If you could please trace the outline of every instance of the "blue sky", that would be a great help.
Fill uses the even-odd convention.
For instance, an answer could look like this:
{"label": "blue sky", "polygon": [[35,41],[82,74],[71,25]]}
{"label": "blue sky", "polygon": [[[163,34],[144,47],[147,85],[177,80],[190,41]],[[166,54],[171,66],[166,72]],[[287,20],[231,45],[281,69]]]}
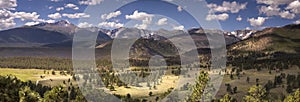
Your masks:
{"label": "blue sky", "polygon": [[[267,27],[272,27],[281,26],[294,23],[300,23],[300,0],[208,0],[205,2],[202,0],[167,0],[163,1],[155,0],[140,0],[128,3],[130,0],[83,0],[85,1],[77,0],[4,0],[4,2],[0,2],[0,30],[26,25],[31,25],[43,22],[49,22],[49,23],[60,20],[67,20],[76,25],[83,27],[97,26],[99,27],[111,29],[118,27],[137,27],[143,29],[159,29],[159,28],[180,30],[185,29],[189,29],[193,27],[199,27],[199,25],[210,24],[205,22],[214,21],[218,21],[223,29],[229,31],[248,28],[255,29],[261,29]],[[187,9],[191,8],[189,4],[199,4],[198,8],[194,8],[191,10],[195,12],[199,15],[203,15],[196,19]],[[123,6],[115,9],[112,3],[118,3]],[[179,2],[179,4],[187,4],[185,5],[177,5],[169,3],[169,1],[174,2]],[[197,22],[197,19],[203,20],[203,22]]]}

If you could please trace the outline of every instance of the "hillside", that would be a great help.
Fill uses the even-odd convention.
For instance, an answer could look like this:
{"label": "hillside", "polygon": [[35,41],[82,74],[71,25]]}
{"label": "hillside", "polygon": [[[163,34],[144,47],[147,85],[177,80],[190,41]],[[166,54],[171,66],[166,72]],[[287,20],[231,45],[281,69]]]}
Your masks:
{"label": "hillside", "polygon": [[299,54],[300,50],[300,30],[299,25],[287,25],[287,26],[275,28],[268,28],[258,32],[251,37],[245,40],[236,43],[232,45],[228,46],[227,51],[228,49],[228,63],[231,65],[239,67],[245,69],[255,69],[253,68],[259,69],[264,68],[273,69],[277,69],[279,66],[281,70],[282,69],[288,68],[288,66],[290,66],[295,65],[300,66],[300,58]]}
{"label": "hillside", "polygon": [[258,32],[251,37],[243,41],[237,43],[229,47],[231,49],[229,50],[244,51],[253,51],[272,52],[278,52],[291,53],[295,53],[293,54],[300,52],[300,25],[287,25],[287,26],[276,28],[268,28]]}

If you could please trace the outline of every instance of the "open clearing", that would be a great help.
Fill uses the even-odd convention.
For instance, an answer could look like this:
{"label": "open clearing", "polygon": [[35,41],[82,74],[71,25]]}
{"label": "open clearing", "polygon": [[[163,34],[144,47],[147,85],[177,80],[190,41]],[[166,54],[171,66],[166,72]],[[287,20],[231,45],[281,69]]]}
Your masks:
{"label": "open clearing", "polygon": [[158,89],[153,89],[153,87],[150,91],[149,87],[146,87],[146,83],[141,83],[140,85],[144,86],[142,87],[136,87],[130,86],[130,88],[120,87],[116,87],[115,90],[117,91],[112,91],[112,93],[120,95],[124,95],[125,96],[129,93],[131,96],[136,98],[149,96],[149,92],[152,92],[154,96],[155,95],[161,94],[168,91],[168,89],[173,88],[174,88],[178,85],[177,84],[179,78],[178,76],[170,75],[166,75],[162,77],[163,81],[163,82],[156,86],[157,88]]}
{"label": "open clearing", "polygon": [[[0,75],[4,76],[9,75],[15,76],[22,81],[28,81],[30,80],[35,83],[38,82],[43,85],[54,86],[62,84],[63,80],[67,80],[72,77],[69,75],[61,75],[60,76],[59,71],[55,71],[56,74],[54,75],[51,74],[52,70],[47,70],[45,75],[44,72],[45,70],[35,69],[24,69],[6,68],[0,68]],[[44,78],[41,78],[41,76],[44,76]],[[49,71],[49,75],[48,73]]]}

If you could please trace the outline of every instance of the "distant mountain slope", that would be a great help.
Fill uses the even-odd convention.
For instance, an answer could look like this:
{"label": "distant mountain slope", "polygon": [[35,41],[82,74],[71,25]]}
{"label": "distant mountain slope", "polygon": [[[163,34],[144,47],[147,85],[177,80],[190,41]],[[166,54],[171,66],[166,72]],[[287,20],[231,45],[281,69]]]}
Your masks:
{"label": "distant mountain slope", "polygon": [[252,37],[233,45],[230,48],[230,50],[245,51],[256,51],[275,52],[295,53],[299,53],[300,51],[300,25],[288,25],[283,27],[277,28],[268,28],[258,32]]}
{"label": "distant mountain slope", "polygon": [[[101,31],[91,31],[88,29],[84,29],[78,28],[77,31],[79,31],[79,30],[84,32],[85,35],[88,36],[91,34],[97,34],[98,32],[98,37],[96,39],[96,45],[100,45],[108,42],[112,40],[112,38],[105,33],[104,33]],[[49,47],[53,48],[58,47],[72,47],[73,43],[73,35],[72,37],[71,35],[70,40],[60,42],[48,44],[41,46],[44,47]],[[76,34],[76,33],[77,32],[73,33]],[[92,38],[91,40],[93,40]]]}
{"label": "distant mountain slope", "polygon": [[16,28],[3,31],[0,32],[0,43],[3,44],[22,44],[22,46],[26,46],[26,44],[30,45],[31,44],[47,44],[59,42],[64,41],[70,39],[70,38],[63,34],[58,32],[50,31],[45,30],[33,27],[19,27],[21,28]]}
{"label": "distant mountain slope", "polygon": [[35,25],[31,26],[27,26],[15,28],[3,31],[0,31],[0,47],[72,47],[73,37],[76,32],[80,30],[83,31],[84,29],[87,35],[92,34],[98,33],[97,43],[100,44],[104,43],[112,39],[111,38],[111,37],[105,33],[100,30],[102,29],[96,28],[80,28],[72,24],[67,21],[62,20],[54,23],[42,23]]}

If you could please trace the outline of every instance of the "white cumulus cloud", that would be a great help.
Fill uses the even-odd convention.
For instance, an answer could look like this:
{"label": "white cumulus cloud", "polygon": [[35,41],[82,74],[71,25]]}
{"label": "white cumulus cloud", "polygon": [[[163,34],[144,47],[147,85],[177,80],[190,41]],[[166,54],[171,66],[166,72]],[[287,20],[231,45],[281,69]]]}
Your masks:
{"label": "white cumulus cloud", "polygon": [[224,21],[228,19],[229,17],[230,16],[226,13],[221,13],[223,14],[211,14],[207,15],[206,20],[210,21],[213,20],[219,20]]}
{"label": "white cumulus cloud", "polygon": [[74,4],[68,3],[70,4],[66,4],[65,7],[67,8],[71,8],[78,7]]}
{"label": "white cumulus cloud", "polygon": [[88,18],[91,16],[84,13],[80,13],[68,14],[64,13],[63,15],[62,13],[62,16],[67,17],[72,19],[79,18]]}
{"label": "white cumulus cloud", "polygon": [[3,9],[2,11],[0,8],[0,19],[5,19],[9,18],[13,16],[13,13],[10,11]]}
{"label": "white cumulus cloud", "polygon": [[163,1],[171,2],[174,0],[165,0]]}
{"label": "white cumulus cloud", "polygon": [[58,2],[62,0],[60,0],[50,0],[53,2]]}
{"label": "white cumulus cloud", "polygon": [[17,8],[17,0],[0,0],[0,8],[4,9],[2,8],[7,9],[15,9],[16,6]]}
{"label": "white cumulus cloud", "polygon": [[49,6],[48,9],[53,9],[54,7],[53,6]]}
{"label": "white cumulus cloud", "polygon": [[101,27],[112,28],[117,28],[124,27],[124,24],[113,22],[102,22],[97,25]]}
{"label": "white cumulus cloud", "polygon": [[26,20],[30,20],[37,21],[38,20],[40,15],[38,14],[36,13],[38,12],[27,13],[29,12],[16,12],[13,14],[15,18],[18,18],[22,20],[22,21]]}
{"label": "white cumulus cloud", "polygon": [[121,11],[115,11],[117,12],[108,13],[110,14],[105,14],[101,15],[101,18],[105,20],[107,20],[118,16],[122,14]]}
{"label": "white cumulus cloud", "polygon": [[258,4],[263,4],[272,5],[279,6],[277,5],[290,4],[288,3],[295,1],[293,0],[256,0]]}
{"label": "white cumulus cloud", "polygon": [[64,7],[60,7],[56,8],[56,11],[60,11],[64,10]]}
{"label": "white cumulus cloud", "polygon": [[183,10],[182,6],[178,6],[177,9],[179,12],[183,11]]}
{"label": "white cumulus cloud", "polygon": [[16,24],[14,20],[14,18],[12,12],[5,10],[1,10],[0,8],[0,30],[7,29],[15,26]]}
{"label": "white cumulus cloud", "polygon": [[247,3],[243,3],[243,4],[238,3],[235,1],[231,2],[223,1],[222,5],[213,4],[209,4],[207,5],[212,11],[217,12],[226,12],[237,13],[241,10],[246,9]]}
{"label": "white cumulus cloud", "polygon": [[55,23],[55,20],[50,20],[52,19],[48,20],[41,19],[38,21],[42,22],[53,23]]}
{"label": "white cumulus cloud", "polygon": [[78,27],[83,28],[88,28],[93,26],[93,24],[90,24],[86,22],[82,22],[78,24]]}
{"label": "white cumulus cloud", "polygon": [[125,15],[125,18],[128,19],[139,20],[143,20],[147,18],[151,18],[155,16],[154,15],[143,12],[140,12],[136,10],[137,11],[133,11],[135,12],[131,15]]}
{"label": "white cumulus cloud", "polygon": [[16,23],[15,24],[15,19],[20,19],[22,21],[29,21],[26,24],[26,25],[35,24],[38,22],[46,22],[51,23],[56,21],[49,19],[51,20],[40,19],[39,17],[41,16],[36,12],[12,12],[7,9],[0,9],[0,28],[1,30],[5,29],[9,29],[10,28],[15,27]]}
{"label": "white cumulus cloud", "polygon": [[80,0],[79,3],[79,4],[86,5],[95,5],[99,4],[105,0]]}
{"label": "white cumulus cloud", "polygon": [[[293,13],[297,13],[298,12],[297,8],[300,8],[300,3],[299,1],[297,5],[297,1],[295,1],[293,2],[288,0],[284,1],[276,0],[271,1],[265,0],[267,1],[258,1],[261,3],[269,5],[267,6],[261,6],[259,9],[260,14],[264,14],[269,17],[272,16],[278,16],[282,18],[289,19],[293,19],[297,16]],[[279,6],[280,5],[287,4],[290,3],[286,8],[286,10],[282,10]],[[298,5],[299,7],[296,6]],[[300,12],[300,9],[299,10]],[[291,11],[293,12],[290,12]]]}
{"label": "white cumulus cloud", "polygon": [[147,29],[147,28],[152,22],[152,18],[153,20],[154,15],[143,12],[140,12],[136,10],[132,15],[125,15],[126,20],[127,19],[130,19],[135,20],[142,21],[142,24],[137,24],[134,26],[140,29]]}
{"label": "white cumulus cloud", "polygon": [[70,8],[76,10],[80,9],[79,8],[77,5],[69,3],[70,4],[66,4],[65,7],[66,8]]}
{"label": "white cumulus cloud", "polygon": [[245,30],[251,30],[251,28],[250,27],[246,27]]}
{"label": "white cumulus cloud", "polygon": [[300,24],[300,20],[298,20],[293,23],[297,24]]}
{"label": "white cumulus cloud", "polygon": [[49,14],[48,17],[54,19],[58,19],[62,17],[60,13],[55,13],[53,14]]}
{"label": "white cumulus cloud", "polygon": [[172,28],[175,30],[184,30],[184,26],[176,26]]}
{"label": "white cumulus cloud", "polygon": [[279,15],[281,9],[277,6],[275,5],[272,5],[268,6],[264,6],[260,7],[259,12],[262,14],[266,14],[268,16],[275,16]]}
{"label": "white cumulus cloud", "polygon": [[239,15],[236,19],[238,21],[242,21],[243,18]]}
{"label": "white cumulus cloud", "polygon": [[144,18],[146,19],[142,20],[142,24],[136,24],[135,27],[139,29],[147,29],[148,27],[152,22],[152,18]]}
{"label": "white cumulus cloud", "polygon": [[169,23],[167,23],[168,19],[166,18],[162,18],[158,20],[157,25],[165,25]]}
{"label": "white cumulus cloud", "polygon": [[290,19],[294,19],[296,15],[292,13],[291,13],[288,11],[283,11],[282,13],[281,11],[279,15],[283,18]]}
{"label": "white cumulus cloud", "polygon": [[255,27],[259,27],[263,25],[268,18],[264,17],[259,17],[257,18],[252,18],[248,19],[248,22],[250,22],[250,25]]}
{"label": "white cumulus cloud", "polygon": [[9,17],[11,18],[3,19],[0,18],[0,30],[11,28],[15,26],[16,24],[13,17]]}
{"label": "white cumulus cloud", "polygon": [[296,0],[292,2],[286,7],[287,10],[291,10],[293,13],[300,14],[300,1],[298,0]]}
{"label": "white cumulus cloud", "polygon": [[28,22],[23,25],[30,26],[31,26],[39,24],[41,22]]}

